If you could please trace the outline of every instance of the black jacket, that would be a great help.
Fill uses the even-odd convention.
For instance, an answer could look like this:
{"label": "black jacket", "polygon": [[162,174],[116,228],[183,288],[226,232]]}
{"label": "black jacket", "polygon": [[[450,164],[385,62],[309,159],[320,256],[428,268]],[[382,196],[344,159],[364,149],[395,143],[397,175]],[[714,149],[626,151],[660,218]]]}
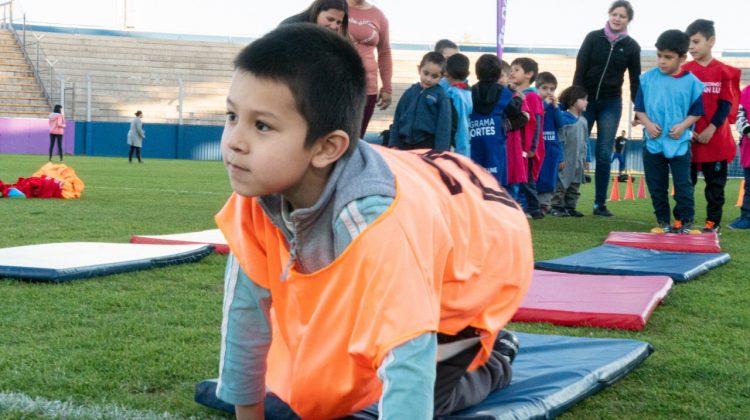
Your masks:
{"label": "black jacket", "polygon": [[641,73],[640,54],[641,50],[639,44],[632,38],[627,36],[619,40],[612,46],[604,33],[604,29],[600,29],[591,32],[586,36],[578,53],[576,61],[576,67],[573,84],[586,88],[590,100],[617,97],[621,97],[625,70],[628,70],[630,81],[631,98],[634,102],[639,86],[639,77]]}

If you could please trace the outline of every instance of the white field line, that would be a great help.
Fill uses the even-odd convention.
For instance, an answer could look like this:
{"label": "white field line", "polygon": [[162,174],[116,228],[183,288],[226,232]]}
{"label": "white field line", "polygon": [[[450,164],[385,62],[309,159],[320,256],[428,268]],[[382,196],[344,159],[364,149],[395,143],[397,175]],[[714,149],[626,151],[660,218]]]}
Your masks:
{"label": "white field line", "polygon": [[50,400],[40,397],[31,397],[22,393],[0,392],[0,412],[7,411],[13,411],[25,414],[34,414],[52,418],[69,419],[134,419],[143,420],[202,419],[207,417],[182,417],[166,412],[161,413],[139,410],[128,409],[115,404],[97,405],[77,405],[71,402]]}
{"label": "white field line", "polygon": [[123,190],[140,191],[147,192],[168,193],[179,194],[202,195],[219,195],[224,196],[228,198],[231,194],[231,191],[225,192],[206,191],[194,190],[182,190],[164,189],[160,189],[136,187],[120,187],[98,186],[94,186],[86,185],[86,189],[96,189],[119,190]]}

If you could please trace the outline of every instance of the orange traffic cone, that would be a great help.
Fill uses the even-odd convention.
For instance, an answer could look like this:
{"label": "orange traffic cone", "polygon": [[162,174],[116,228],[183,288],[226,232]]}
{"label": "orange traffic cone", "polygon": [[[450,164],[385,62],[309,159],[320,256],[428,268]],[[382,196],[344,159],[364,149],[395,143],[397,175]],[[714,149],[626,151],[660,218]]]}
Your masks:
{"label": "orange traffic cone", "polygon": [[642,175],[640,178],[639,187],[637,197],[639,199],[643,199],[647,198],[647,196],[645,190],[645,177]]}
{"label": "orange traffic cone", "polygon": [[626,190],[624,197],[624,200],[634,200],[635,198],[633,190],[632,179],[632,177],[628,175]]}
{"label": "orange traffic cone", "polygon": [[616,176],[615,175],[614,179],[611,192],[609,199],[611,201],[620,201],[619,189],[618,182],[618,177]]}
{"label": "orange traffic cone", "polygon": [[745,181],[743,178],[741,181],[740,188],[736,205],[736,207],[741,207],[743,203],[745,191]]}

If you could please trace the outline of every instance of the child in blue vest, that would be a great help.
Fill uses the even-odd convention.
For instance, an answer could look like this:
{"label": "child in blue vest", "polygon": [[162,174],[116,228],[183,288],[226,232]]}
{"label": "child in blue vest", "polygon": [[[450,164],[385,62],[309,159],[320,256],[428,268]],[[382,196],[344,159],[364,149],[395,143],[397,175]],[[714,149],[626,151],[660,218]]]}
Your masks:
{"label": "child in blue vest", "polygon": [[558,83],[556,78],[551,72],[540,72],[536,79],[535,85],[544,102],[544,122],[543,131],[545,154],[538,180],[536,185],[540,204],[540,210],[546,214],[551,210],[551,202],[557,187],[558,167],[563,158],[563,152],[558,133],[562,125],[561,111],[558,106],[558,101],[554,94]]}
{"label": "child in blue vest", "polygon": [[501,185],[508,187],[506,141],[506,133],[504,125],[506,107],[507,109],[511,103],[516,103],[517,110],[520,114],[520,102],[513,101],[513,92],[507,87],[498,83],[502,74],[502,63],[496,55],[486,54],[480,56],[475,65],[475,71],[479,82],[471,88],[473,110],[470,116],[470,134],[471,156],[472,160],[483,167],[495,177]]}
{"label": "child in blue vest", "polygon": [[470,88],[466,80],[470,73],[469,68],[469,59],[464,55],[460,53],[456,53],[447,58],[445,71],[447,86],[443,86],[449,96],[452,108],[451,117],[452,122],[451,127],[451,144],[455,152],[468,157],[470,156],[470,140],[469,131],[470,115],[472,111],[472,96]]}
{"label": "child in blue vest", "polygon": [[[644,125],[644,139],[643,158],[646,181],[651,197],[657,224],[652,233],[701,233],[693,228],[694,214],[694,189],[690,176],[691,154],[690,142],[695,124],[704,113],[702,99],[703,85],[694,75],[680,68],[686,59],[690,38],[681,30],[667,30],[657,38],[657,67],[640,75],[640,86],[636,97],[635,108],[637,118]],[[675,192],[674,225],[670,225],[669,180],[670,170],[673,178]]]}

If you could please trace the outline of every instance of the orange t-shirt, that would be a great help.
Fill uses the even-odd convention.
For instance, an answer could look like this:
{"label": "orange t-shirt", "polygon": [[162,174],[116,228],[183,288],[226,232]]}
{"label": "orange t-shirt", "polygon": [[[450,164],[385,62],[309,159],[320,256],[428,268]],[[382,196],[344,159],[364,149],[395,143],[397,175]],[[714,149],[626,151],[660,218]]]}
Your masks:
{"label": "orange t-shirt", "polygon": [[510,319],[520,305],[530,283],[533,266],[531,236],[525,215],[490,175],[467,159],[453,154],[432,152],[421,154],[377,148],[396,177],[397,196],[390,207],[364,230],[331,264],[316,272],[305,274],[292,269],[284,281],[280,278],[290,255],[283,234],[272,224],[255,199],[233,195],[215,219],[245,273],[255,282],[271,291],[273,338],[268,358],[267,386],[303,418],[333,418],[355,412],[377,401],[382,391],[376,373],[385,355],[395,347],[425,332],[439,332],[452,335],[470,326],[486,331],[482,349],[473,364],[474,368],[487,360],[498,332]]}

